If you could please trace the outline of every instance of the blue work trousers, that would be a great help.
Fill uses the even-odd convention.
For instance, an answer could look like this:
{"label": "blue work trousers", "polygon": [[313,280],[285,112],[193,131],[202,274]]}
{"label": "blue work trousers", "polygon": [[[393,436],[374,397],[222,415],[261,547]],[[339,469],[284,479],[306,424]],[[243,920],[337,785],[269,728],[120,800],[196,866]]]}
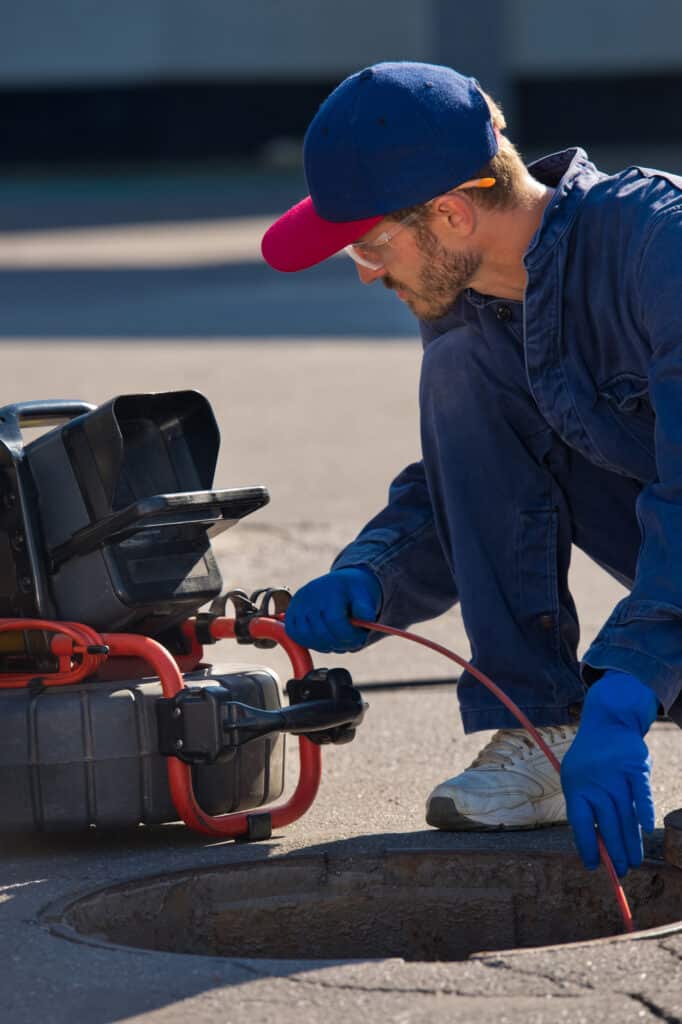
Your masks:
{"label": "blue work trousers", "polygon": [[[573,543],[626,586],[632,584],[641,539],[634,506],[642,483],[596,466],[561,440],[539,413],[527,383],[521,338],[509,329],[497,332],[494,341],[464,327],[434,340],[425,351],[421,383],[421,419],[423,463],[437,534],[450,573],[471,647],[473,664],[494,679],[538,726],[570,722],[584,694],[577,655],[579,624],[567,577]],[[469,673],[464,673],[457,688],[465,731],[518,725],[498,700]],[[604,619],[612,608],[604,607]]]}
{"label": "blue work trousers", "polygon": [[[524,359],[522,305],[482,299],[471,307],[471,322],[446,331],[426,344],[420,384],[422,462],[409,467],[393,482],[388,505],[337,558],[334,566],[365,565],[377,573],[385,593],[381,621],[401,627],[432,618],[459,602],[474,665],[494,679],[537,726],[571,722],[586,692],[578,663],[579,624],[567,577],[573,543],[628,588],[633,581],[641,538],[634,507],[643,482],[595,465],[561,439],[542,416],[530,391]],[[517,720],[467,671],[460,678],[458,694],[465,732],[518,726]],[[604,606],[604,620],[613,609]]]}

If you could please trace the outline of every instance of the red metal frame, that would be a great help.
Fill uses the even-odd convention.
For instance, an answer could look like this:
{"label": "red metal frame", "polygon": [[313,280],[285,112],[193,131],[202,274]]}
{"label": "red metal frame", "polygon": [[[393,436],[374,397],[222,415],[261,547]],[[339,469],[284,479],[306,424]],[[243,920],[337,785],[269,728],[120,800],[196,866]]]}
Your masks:
{"label": "red metal frame", "polygon": [[[137,658],[149,665],[160,680],[164,696],[170,699],[183,688],[184,682],[178,663],[165,647],[151,638],[135,634],[109,633],[101,634],[82,624],[30,619],[0,619],[0,633],[33,630],[54,633],[50,646],[59,661],[59,671],[40,675],[40,681],[46,686],[73,684],[98,671],[108,657]],[[273,829],[286,826],[303,815],[315,800],[321,776],[321,751],[319,746],[300,735],[299,740],[299,777],[294,793],[285,803],[248,812],[238,812],[217,816],[206,814],[199,805],[193,790],[191,767],[174,757],[168,757],[168,776],[172,799],[180,817],[188,827],[203,834],[236,837],[249,835],[249,818],[268,813]],[[310,654],[287,636],[283,624],[275,618],[263,617],[253,618],[248,628],[254,639],[267,638],[282,646],[288,655],[296,678],[303,678],[313,667]],[[221,617],[211,623],[211,633],[217,640],[235,638],[235,620]],[[35,674],[0,674],[0,688],[17,688],[27,685],[36,678]],[[197,641],[194,620],[188,620],[183,629],[192,646],[192,657],[200,660],[201,648]],[[87,649],[108,647],[108,653]]]}
{"label": "red metal frame", "polygon": [[[269,813],[273,829],[286,826],[303,815],[315,799],[321,776],[321,748],[301,735],[299,739],[299,778],[295,791],[286,803],[254,812],[237,812],[217,816],[209,815],[201,809],[194,794],[190,766],[173,757],[168,758],[168,775],[172,799],[181,818],[192,829],[205,834],[236,837],[249,834],[249,818],[255,813]],[[145,637],[128,634],[104,634],[103,639],[114,656],[118,654],[134,655],[144,659],[153,667],[161,682],[164,694],[168,698],[173,697],[184,685],[180,672],[173,658],[158,642]],[[268,638],[276,641],[288,653],[295,676],[300,679],[313,668],[309,652],[287,637],[283,624],[275,619],[264,617],[252,620],[248,629],[254,638]],[[235,620],[217,617],[211,624],[211,633],[217,639],[235,638]]]}

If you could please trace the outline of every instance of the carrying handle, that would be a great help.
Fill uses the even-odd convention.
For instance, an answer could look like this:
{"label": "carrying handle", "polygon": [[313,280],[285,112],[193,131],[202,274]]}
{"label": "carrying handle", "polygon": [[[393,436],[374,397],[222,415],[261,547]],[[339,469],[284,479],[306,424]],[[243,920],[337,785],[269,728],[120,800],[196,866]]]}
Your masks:
{"label": "carrying handle", "polygon": [[34,400],[15,403],[4,407],[0,409],[0,421],[15,419],[21,427],[27,428],[39,426],[57,425],[94,410],[98,406],[80,400],[49,399],[45,400]]}
{"label": "carrying handle", "polygon": [[[189,828],[204,834],[255,839],[269,839],[272,829],[280,829],[301,817],[314,801],[321,778],[321,748],[301,734],[299,738],[299,777],[295,790],[285,803],[252,812],[235,812],[213,816],[201,809],[194,793],[191,767],[174,757],[168,757],[167,766],[171,797],[178,814]],[[168,651],[152,638],[131,634],[102,634],[102,643],[109,648],[111,656],[130,656],[142,658],[149,663],[160,680],[165,698],[172,698],[183,689],[184,681],[175,661]],[[309,651],[296,644],[286,633],[283,623],[262,617],[249,624],[254,637],[274,639],[288,655],[296,678],[303,678],[313,667]],[[214,639],[235,638],[234,620],[219,618],[212,621],[211,628]]]}

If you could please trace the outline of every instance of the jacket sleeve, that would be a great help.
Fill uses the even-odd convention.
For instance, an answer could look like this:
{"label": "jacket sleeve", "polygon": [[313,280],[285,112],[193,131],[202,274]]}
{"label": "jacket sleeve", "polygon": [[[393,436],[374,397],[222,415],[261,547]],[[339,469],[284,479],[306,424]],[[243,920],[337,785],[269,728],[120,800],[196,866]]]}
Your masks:
{"label": "jacket sleeve", "polygon": [[639,316],[643,335],[651,346],[649,373],[649,396],[655,415],[656,478],[643,489],[637,501],[637,514],[641,532],[641,544],[634,583],[630,595],[620,602],[584,657],[583,675],[588,683],[605,668],[619,669],[634,675],[652,688],[667,713],[682,691],[682,317],[679,310],[682,293],[682,201],[679,206],[665,211],[652,226],[631,286],[639,298]]}
{"label": "jacket sleeve", "polygon": [[400,628],[438,616],[456,602],[457,591],[434,526],[433,513],[422,462],[407,467],[391,484],[387,506],[365,526],[356,539],[339,554],[332,565],[332,570],[352,566],[365,566],[378,576],[383,592],[383,603],[379,622]]}

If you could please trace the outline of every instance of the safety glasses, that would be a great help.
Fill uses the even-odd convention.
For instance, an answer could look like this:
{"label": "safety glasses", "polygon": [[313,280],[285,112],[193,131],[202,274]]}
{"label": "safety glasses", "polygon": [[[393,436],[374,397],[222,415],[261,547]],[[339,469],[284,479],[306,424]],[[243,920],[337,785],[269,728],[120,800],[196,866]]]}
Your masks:
{"label": "safety glasses", "polygon": [[[379,270],[385,267],[387,258],[390,251],[390,243],[400,231],[418,218],[422,210],[413,212],[390,228],[381,232],[376,238],[369,241],[358,241],[345,247],[344,252],[357,264],[371,270]],[[489,188],[495,184],[496,180],[493,176],[466,181],[450,191],[454,192],[468,188]],[[423,205],[427,206],[436,200],[434,199]]]}

